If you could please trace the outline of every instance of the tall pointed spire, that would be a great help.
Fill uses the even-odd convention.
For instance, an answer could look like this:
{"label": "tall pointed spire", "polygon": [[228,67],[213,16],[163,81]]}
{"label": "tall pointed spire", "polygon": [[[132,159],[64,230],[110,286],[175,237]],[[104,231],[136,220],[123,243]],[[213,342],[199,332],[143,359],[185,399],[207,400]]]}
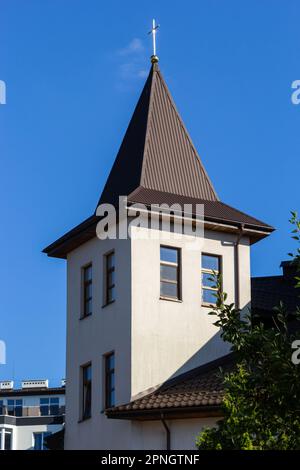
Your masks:
{"label": "tall pointed spire", "polygon": [[160,71],[156,61],[151,66],[150,72],[130,122],[113,166],[101,196],[99,203],[117,203],[119,195],[128,195],[139,186],[150,189],[210,201],[217,201],[218,198],[211,182],[202,164],[198,154],[184,125]]}
{"label": "tall pointed spire", "polygon": [[[119,201],[119,196],[128,196],[129,203],[142,203],[146,205],[165,203],[171,205],[175,203],[188,204],[203,203],[205,207],[205,221],[213,225],[214,229],[224,231],[240,230],[242,225],[245,234],[247,233],[252,244],[271,233],[274,229],[265,223],[227,205],[219,200],[186,129],[180,117],[156,62],[154,62],[139,99],[97,206],[102,203],[110,203],[117,206]],[[61,237],[43,250],[49,256],[61,258],[66,258],[68,253],[95,236],[97,224],[99,219],[95,214]]]}

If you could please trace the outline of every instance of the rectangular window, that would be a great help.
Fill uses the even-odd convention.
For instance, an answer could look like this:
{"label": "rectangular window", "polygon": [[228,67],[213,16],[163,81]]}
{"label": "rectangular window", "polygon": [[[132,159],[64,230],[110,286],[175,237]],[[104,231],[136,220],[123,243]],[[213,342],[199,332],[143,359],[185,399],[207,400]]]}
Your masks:
{"label": "rectangular window", "polygon": [[40,415],[43,416],[54,415],[58,415],[59,413],[59,398],[57,397],[53,397],[51,398],[40,398]]}
{"label": "rectangular window", "polygon": [[91,410],[92,388],[92,368],[91,364],[87,364],[89,365],[83,366],[81,367],[82,381],[82,419],[86,419],[91,417]]}
{"label": "rectangular window", "polygon": [[115,300],[115,256],[114,252],[112,252],[105,255],[105,277],[106,275],[105,282],[105,304],[109,304]]}
{"label": "rectangular window", "polygon": [[115,406],[115,356],[114,352],[110,352],[112,353],[107,354],[104,356],[105,366],[105,408],[110,408],[114,406]]}
{"label": "rectangular window", "polygon": [[4,415],[5,414],[4,409],[4,405],[3,400],[0,400],[0,415]]}
{"label": "rectangular window", "polygon": [[18,417],[22,416],[23,402],[23,400],[21,399],[11,399],[7,400],[7,414],[12,416],[16,416]]}
{"label": "rectangular window", "polygon": [[52,432],[41,432],[37,433],[33,433],[34,441],[34,450],[47,450],[46,441],[46,437],[52,434],[50,433]]}
{"label": "rectangular window", "polygon": [[7,428],[0,428],[0,450],[12,450],[12,430]]}
{"label": "rectangular window", "polygon": [[160,294],[161,298],[167,298],[179,300],[181,295],[180,288],[180,250],[177,248],[173,248],[164,246],[160,246]]}
{"label": "rectangular window", "polygon": [[83,308],[82,317],[84,317],[88,316],[92,314],[92,264],[89,265],[83,268]]}
{"label": "rectangular window", "polygon": [[216,282],[214,278],[214,273],[220,274],[220,263],[221,265],[220,257],[218,256],[207,254],[202,254],[201,270],[202,296],[202,303],[208,305],[206,304],[212,305],[216,304],[216,299],[217,301],[216,295],[217,293]]}

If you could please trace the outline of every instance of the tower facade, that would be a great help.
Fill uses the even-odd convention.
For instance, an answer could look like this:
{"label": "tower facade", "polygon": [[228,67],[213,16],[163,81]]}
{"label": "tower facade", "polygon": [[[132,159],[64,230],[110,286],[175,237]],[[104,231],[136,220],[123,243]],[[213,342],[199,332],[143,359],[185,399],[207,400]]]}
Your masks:
{"label": "tower facade", "polygon": [[[195,436],[203,425],[213,424],[217,418],[211,413],[201,414],[199,407],[172,415],[167,425],[172,428],[172,443],[167,444],[164,437],[167,412],[167,406],[162,404],[159,413],[149,406],[142,417],[137,415],[139,399],[154,393],[167,383],[171,383],[197,369],[228,354],[230,347],[221,340],[219,331],[213,324],[215,320],[209,313],[215,300],[215,289],[210,277],[216,271],[222,275],[223,288],[228,294],[228,300],[243,310],[250,305],[250,246],[272,232],[272,227],[223,203],[218,196],[184,125],[156,62],[154,62],[97,205],[109,204],[120,210],[119,196],[126,196],[126,227],[129,237],[118,236],[123,219],[120,215],[110,228],[117,236],[104,239],[104,213],[96,209],[93,215],[44,250],[49,256],[67,259],[67,355],[66,424],[65,445],[66,449],[163,449],[168,445],[174,448],[193,448]],[[188,204],[189,212],[183,216],[193,221],[197,220],[197,207],[204,208],[203,231],[196,247],[191,248],[191,234],[175,237],[176,215],[173,211],[170,217],[158,212],[156,224],[142,227],[133,222],[137,204],[142,208],[138,215],[148,219],[150,209],[157,211],[163,205],[180,207]],[[166,216],[170,221],[168,228],[164,223]]]}

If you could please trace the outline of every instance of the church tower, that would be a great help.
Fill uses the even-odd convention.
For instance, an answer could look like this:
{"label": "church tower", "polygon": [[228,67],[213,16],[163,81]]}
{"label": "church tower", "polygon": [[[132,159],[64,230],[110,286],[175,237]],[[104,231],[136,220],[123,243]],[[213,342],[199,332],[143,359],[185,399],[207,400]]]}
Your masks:
{"label": "church tower", "polygon": [[[145,396],[166,382],[229,353],[229,346],[223,342],[209,312],[214,301],[214,287],[209,279],[214,269],[222,274],[223,288],[228,294],[228,300],[244,310],[250,303],[250,246],[271,233],[272,227],[220,201],[214,188],[179,114],[154,56],[150,71],[95,211],[90,217],[46,248],[44,252],[51,257],[64,258],[67,262],[67,343],[66,432],[65,445],[67,449],[157,448],[157,441],[165,431],[160,422],[143,424],[134,420],[108,419],[106,410],[131,402],[139,397]],[[190,250],[188,246],[190,239],[184,235],[179,239],[148,237],[144,239],[136,237],[99,239],[96,230],[100,217],[97,213],[97,206],[108,203],[118,208],[119,196],[127,196],[127,211],[134,204],[142,204],[146,209],[163,204],[189,204],[193,211],[188,217],[194,218],[196,204],[204,206],[204,236],[199,250]],[[133,226],[131,233],[138,229]]]}

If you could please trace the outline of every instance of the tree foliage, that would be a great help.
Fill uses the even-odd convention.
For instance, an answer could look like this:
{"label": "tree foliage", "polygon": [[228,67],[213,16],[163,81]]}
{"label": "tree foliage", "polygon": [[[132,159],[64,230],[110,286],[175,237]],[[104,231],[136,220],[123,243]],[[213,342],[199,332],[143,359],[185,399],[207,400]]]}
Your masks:
{"label": "tree foliage", "polygon": [[[290,333],[288,325],[292,315],[287,313],[285,306],[281,303],[274,309],[273,322],[272,326],[266,327],[262,321],[251,322],[251,312],[245,315],[235,308],[234,304],[226,304],[227,296],[221,289],[221,278],[217,277],[216,283],[218,288],[217,300],[216,305],[210,314],[218,316],[215,325],[221,328],[221,335],[224,340],[230,342],[236,358],[236,367],[230,372],[225,373],[221,372],[224,383],[225,393],[223,404],[223,419],[218,422],[218,427],[203,430],[198,437],[196,443],[200,450],[224,449],[249,450],[265,450],[274,449],[278,450],[295,449],[300,449],[300,366],[292,362],[292,343],[300,338],[299,326],[295,333]],[[293,226],[292,238],[297,241],[298,247],[295,254],[290,253],[292,261],[300,272],[300,223],[297,214],[293,212],[290,221]],[[300,320],[300,311],[299,307],[292,314],[295,320]],[[300,287],[300,276],[296,276],[295,287]]]}

